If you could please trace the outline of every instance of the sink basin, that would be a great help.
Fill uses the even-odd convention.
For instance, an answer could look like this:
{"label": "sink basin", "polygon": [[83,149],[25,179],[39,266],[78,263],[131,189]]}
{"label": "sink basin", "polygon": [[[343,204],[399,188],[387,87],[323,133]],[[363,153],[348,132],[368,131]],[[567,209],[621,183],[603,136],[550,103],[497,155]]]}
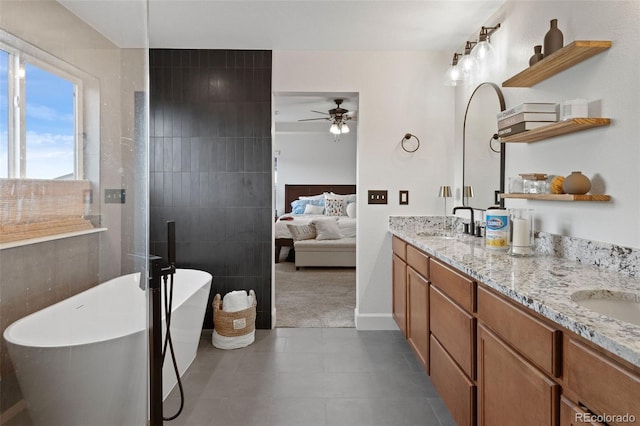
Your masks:
{"label": "sink basin", "polygon": [[640,326],[640,294],[599,290],[597,291],[579,291],[572,294],[571,299],[578,304],[594,312],[632,324]]}

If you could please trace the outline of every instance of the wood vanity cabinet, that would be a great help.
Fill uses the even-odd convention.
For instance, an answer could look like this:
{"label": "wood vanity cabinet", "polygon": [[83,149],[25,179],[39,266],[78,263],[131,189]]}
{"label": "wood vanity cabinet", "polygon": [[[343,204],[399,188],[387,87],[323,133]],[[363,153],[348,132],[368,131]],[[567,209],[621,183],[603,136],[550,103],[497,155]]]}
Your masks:
{"label": "wood vanity cabinet", "polygon": [[517,352],[507,343],[481,323],[478,327],[478,425],[484,426],[503,425],[537,426],[558,424],[559,410],[560,385],[549,378],[524,357]]}
{"label": "wood vanity cabinet", "polygon": [[[598,351],[590,347],[577,336],[567,335],[564,340],[564,372],[565,392],[573,401],[574,405],[580,404],[587,411],[601,415],[614,415],[605,422],[610,425],[640,424],[640,374],[629,369]],[[615,415],[623,416],[627,414],[627,417],[616,418]],[[629,417],[634,417],[635,422],[630,422]]]}
{"label": "wood vanity cabinet", "polygon": [[431,258],[429,264],[429,268],[431,284],[429,292],[429,319],[431,339],[430,367],[432,383],[449,409],[458,425],[476,425],[476,387],[475,383],[476,373],[476,319],[474,315],[476,294],[476,282],[451,268]]}
{"label": "wood vanity cabinet", "polygon": [[407,333],[406,335],[408,342],[416,354],[424,369],[429,373],[429,268],[428,264],[429,258],[422,252],[408,244],[407,249]]}
{"label": "wood vanity cabinet", "polygon": [[587,421],[590,417],[585,417],[590,414],[590,413],[572,402],[563,396],[561,397],[560,416],[560,426],[581,426],[585,425],[600,426],[604,426],[603,423]]}
{"label": "wood vanity cabinet", "polygon": [[407,273],[406,255],[407,243],[393,235],[392,242],[393,255],[392,260],[392,315],[394,319],[404,336],[407,337],[407,320],[406,316],[407,308],[407,291],[406,287]]}
{"label": "wood vanity cabinet", "polygon": [[543,425],[557,425],[559,416],[559,401],[561,386],[551,378],[560,375],[560,361],[561,333],[557,328],[540,320],[481,284],[478,288],[478,411],[479,425],[513,424],[534,426]]}
{"label": "wood vanity cabinet", "polygon": [[640,368],[625,361],[482,283],[478,283],[463,273],[394,236],[393,243],[393,315],[419,360],[430,376],[433,384],[458,425],[500,426],[505,425],[560,426],[599,425],[593,415],[628,415],[620,421],[609,417],[603,425],[640,424]]}

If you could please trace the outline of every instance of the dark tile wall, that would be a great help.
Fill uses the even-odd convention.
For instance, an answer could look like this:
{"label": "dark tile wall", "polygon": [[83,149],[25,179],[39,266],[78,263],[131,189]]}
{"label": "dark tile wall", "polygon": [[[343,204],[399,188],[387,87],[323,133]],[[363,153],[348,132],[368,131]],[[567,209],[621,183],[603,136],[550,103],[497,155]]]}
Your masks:
{"label": "dark tile wall", "polygon": [[176,220],[177,260],[178,267],[202,269],[214,275],[204,328],[213,328],[211,302],[215,294],[239,289],[256,291],[258,301],[256,328],[271,327],[272,203],[271,79],[271,51],[150,49],[150,202],[150,231],[151,253],[166,257],[166,220]]}

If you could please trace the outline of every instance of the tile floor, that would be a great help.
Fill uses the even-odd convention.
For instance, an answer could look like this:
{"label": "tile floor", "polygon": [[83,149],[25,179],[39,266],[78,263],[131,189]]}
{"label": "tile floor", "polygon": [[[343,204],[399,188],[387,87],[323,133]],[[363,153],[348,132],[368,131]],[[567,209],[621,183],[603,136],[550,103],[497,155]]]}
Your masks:
{"label": "tile floor", "polygon": [[[453,420],[407,343],[399,331],[358,331],[352,328],[278,328],[273,330],[256,330],[256,342],[247,348],[232,350],[218,350],[211,345],[211,330],[203,331],[197,358],[183,377],[186,399],[184,413],[174,421],[164,423],[173,426],[191,425],[198,426],[308,426],[323,425],[348,426],[455,425]],[[174,413],[180,402],[176,387],[165,403],[165,416]]]}

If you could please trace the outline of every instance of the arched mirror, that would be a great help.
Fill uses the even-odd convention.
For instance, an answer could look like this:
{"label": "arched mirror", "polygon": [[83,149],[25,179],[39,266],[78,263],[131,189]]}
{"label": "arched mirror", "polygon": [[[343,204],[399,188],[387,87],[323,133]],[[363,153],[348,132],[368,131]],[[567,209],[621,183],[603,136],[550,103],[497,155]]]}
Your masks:
{"label": "arched mirror", "polygon": [[[505,110],[505,103],[503,94],[496,84],[489,82],[483,82],[476,87],[471,95],[466,108],[463,126],[463,205],[472,207],[476,209],[486,209],[491,206],[498,205],[504,208],[504,200],[498,200],[497,194],[504,192],[505,154],[505,144],[499,143],[496,114]],[[468,187],[472,187],[472,193],[469,192]]]}

